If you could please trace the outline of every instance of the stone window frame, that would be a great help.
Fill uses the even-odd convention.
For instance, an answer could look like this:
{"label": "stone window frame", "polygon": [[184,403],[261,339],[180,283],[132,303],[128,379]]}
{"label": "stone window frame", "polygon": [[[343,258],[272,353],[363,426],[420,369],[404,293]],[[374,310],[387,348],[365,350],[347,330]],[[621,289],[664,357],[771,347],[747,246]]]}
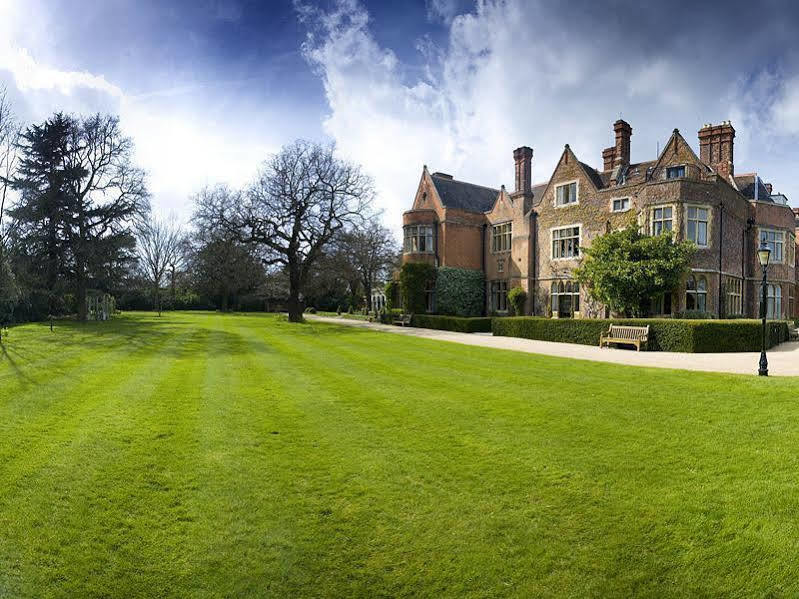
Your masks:
{"label": "stone window frame", "polygon": [[568,297],[568,303],[570,308],[570,312],[564,312],[564,314],[569,314],[568,318],[573,318],[575,314],[580,314],[581,305],[580,296],[580,283],[571,279],[559,279],[551,281],[550,290],[550,310],[553,314],[557,312],[560,318],[561,311],[560,310],[561,298]]}
{"label": "stone window frame", "polygon": [[[691,272],[686,279],[685,290],[686,311],[692,311],[707,312],[707,306],[709,291],[708,279],[704,274]],[[688,308],[688,296],[693,296],[694,308]],[[693,286],[689,286],[689,282],[693,282]],[[703,304],[700,308],[700,303]],[[699,286],[701,282],[703,285]]]}
{"label": "stone window frame", "polygon": [[[511,219],[502,222],[492,223],[491,227],[491,254],[509,253],[512,249],[513,221]],[[507,249],[496,249],[495,242],[507,235]],[[506,226],[510,227],[506,233],[497,233],[497,230]]]}
{"label": "stone window frame", "polygon": [[785,231],[781,229],[770,227],[758,227],[758,233],[755,251],[756,253],[761,243],[764,232],[771,233],[777,233],[781,235],[782,254],[779,260],[775,260],[775,252],[772,250],[769,261],[769,265],[775,264],[779,264],[781,265],[786,263],[786,255],[787,245],[786,240],[787,236]]}
{"label": "stone window frame", "polygon": [[[706,249],[712,247],[712,223],[714,214],[712,206],[708,204],[694,203],[689,202],[683,204],[684,208],[683,215],[683,230],[684,239],[692,241],[701,249]],[[702,245],[693,240],[690,240],[688,236],[688,212],[690,208],[696,208],[703,209],[708,211],[707,222],[707,237],[706,244]],[[674,227],[672,224],[672,231],[674,231]]]}
{"label": "stone window frame", "polygon": [[[579,260],[582,256],[580,250],[582,246],[583,232],[583,227],[582,223],[574,223],[567,225],[559,225],[550,228],[550,260],[555,261],[570,261]],[[553,244],[555,240],[554,235],[555,231],[568,229],[577,227],[579,229],[577,239],[578,239],[577,246],[578,251],[577,255],[562,257],[554,257]]]}
{"label": "stone window frame", "polygon": [[[435,254],[435,225],[423,223],[417,224],[410,224],[403,226],[403,254]],[[426,246],[424,250],[419,249],[421,243],[417,242],[417,249],[413,250],[413,238],[418,240],[424,237]],[[426,231],[423,235],[421,231],[423,228],[430,231],[429,236]],[[411,230],[416,230],[412,234]],[[429,240],[429,248],[427,247]]]}
{"label": "stone window frame", "polygon": [[[580,189],[580,179],[572,179],[574,180],[565,181],[555,184],[554,193],[553,204],[555,208],[565,208],[577,205],[579,205]],[[558,199],[558,189],[562,187],[572,185],[570,184],[575,184],[575,201],[563,204],[558,204],[557,197]]]}
{"label": "stone window frame", "polygon": [[732,275],[725,275],[724,277],[725,317],[732,315],[743,315],[743,306],[742,302],[743,294],[743,279]]}
{"label": "stone window frame", "polygon": [[[649,235],[653,236],[657,235],[654,231],[654,212],[658,209],[671,208],[672,212],[671,219],[671,228],[669,229],[673,234],[675,230],[676,212],[676,204],[671,203],[667,204],[659,204],[650,206],[648,214],[649,218],[649,225],[648,227]],[[661,219],[659,220],[663,221],[666,219]],[[662,230],[661,233],[657,233],[662,235]]]}
{"label": "stone window frame", "polygon": [[[508,279],[495,279],[490,281],[489,285],[490,301],[491,311],[498,313],[508,313],[508,300],[507,295],[510,289],[510,287]],[[502,304],[504,299],[505,308],[501,308],[496,304]],[[494,301],[499,298],[499,302]],[[504,284],[504,290],[501,288]]]}
{"label": "stone window frame", "polygon": [[[610,202],[609,204],[610,208],[610,212],[616,214],[628,212],[632,207],[632,201],[630,196],[619,196],[610,198]],[[621,200],[627,200],[628,204],[626,208],[619,210],[614,209],[614,202]]]}
{"label": "stone window frame", "polygon": [[[781,319],[783,314],[782,291],[782,286],[778,283],[769,283],[767,286],[766,319],[776,320]],[[762,303],[762,292],[760,300]]]}

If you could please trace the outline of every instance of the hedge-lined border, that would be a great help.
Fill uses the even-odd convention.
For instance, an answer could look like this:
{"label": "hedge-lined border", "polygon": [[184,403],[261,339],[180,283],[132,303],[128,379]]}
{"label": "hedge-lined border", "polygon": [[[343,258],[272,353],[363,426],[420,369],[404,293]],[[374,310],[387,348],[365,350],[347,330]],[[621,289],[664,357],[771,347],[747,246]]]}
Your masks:
{"label": "hedge-lined border", "polygon": [[[668,319],[552,319],[537,317],[506,317],[492,319],[492,333],[496,336],[504,336],[589,345],[598,345],[601,333],[607,331],[611,323],[619,325],[650,326],[648,350],[691,353],[726,352],[755,352],[761,349],[762,326],[759,320],[690,320]],[[770,348],[788,339],[788,323],[784,321],[769,321],[767,325],[767,347]]]}
{"label": "hedge-lined border", "polygon": [[424,328],[454,331],[467,333],[484,332],[492,332],[492,319],[488,317],[464,317],[437,315],[413,315],[412,320],[412,326]]}

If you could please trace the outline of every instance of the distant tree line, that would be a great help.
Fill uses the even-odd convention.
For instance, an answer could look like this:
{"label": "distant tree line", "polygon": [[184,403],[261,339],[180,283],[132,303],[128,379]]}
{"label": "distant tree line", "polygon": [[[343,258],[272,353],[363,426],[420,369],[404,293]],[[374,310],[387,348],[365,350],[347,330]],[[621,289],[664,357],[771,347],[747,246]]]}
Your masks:
{"label": "distant tree line", "polygon": [[117,116],[105,115],[79,116],[57,112],[43,122],[20,127],[4,93],[0,93],[0,324],[72,315],[86,320],[87,295],[100,292],[115,295],[119,309],[153,309],[287,310],[291,321],[299,321],[306,306],[322,309],[371,309],[371,291],[390,277],[397,263],[400,249],[373,209],[374,194],[371,181],[358,166],[337,157],[332,147],[299,140],[263,162],[251,184],[237,190],[223,184],[204,187],[192,196],[193,216],[187,225],[152,215],[146,173],[135,165],[132,139],[123,134]]}

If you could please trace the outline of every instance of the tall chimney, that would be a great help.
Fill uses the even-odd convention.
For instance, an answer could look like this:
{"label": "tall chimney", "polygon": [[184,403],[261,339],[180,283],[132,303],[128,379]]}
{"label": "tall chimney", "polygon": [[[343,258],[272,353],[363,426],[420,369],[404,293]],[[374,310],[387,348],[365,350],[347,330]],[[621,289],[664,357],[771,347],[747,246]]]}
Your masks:
{"label": "tall chimney", "polygon": [[531,163],[533,155],[533,149],[525,145],[514,150],[513,154],[515,165],[515,192],[531,193],[531,180],[532,176]]}
{"label": "tall chimney", "polygon": [[630,164],[630,140],[632,133],[632,127],[626,121],[619,119],[614,123],[615,141],[615,154],[614,167],[623,165],[625,166]]}
{"label": "tall chimney", "polygon": [[608,171],[620,166],[625,166],[630,164],[630,140],[632,133],[632,128],[626,121],[619,119],[614,123],[615,145],[602,151],[603,165],[603,170]]}
{"label": "tall chimney", "polygon": [[720,173],[732,176],[734,175],[734,143],[735,131],[730,121],[726,120],[719,125],[705,124],[698,133],[700,148],[700,159]]}

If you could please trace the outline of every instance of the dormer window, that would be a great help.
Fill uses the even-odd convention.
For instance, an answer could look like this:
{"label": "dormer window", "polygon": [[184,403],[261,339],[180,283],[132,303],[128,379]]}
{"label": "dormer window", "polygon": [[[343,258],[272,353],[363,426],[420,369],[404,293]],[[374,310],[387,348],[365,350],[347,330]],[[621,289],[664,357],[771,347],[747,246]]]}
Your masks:
{"label": "dormer window", "polygon": [[667,167],[666,172],[666,179],[674,179],[681,178],[685,177],[685,168],[684,164],[679,166]]}
{"label": "dormer window", "polygon": [[577,203],[577,196],[578,186],[576,181],[557,186],[556,185],[556,190],[555,206],[564,206]]}

